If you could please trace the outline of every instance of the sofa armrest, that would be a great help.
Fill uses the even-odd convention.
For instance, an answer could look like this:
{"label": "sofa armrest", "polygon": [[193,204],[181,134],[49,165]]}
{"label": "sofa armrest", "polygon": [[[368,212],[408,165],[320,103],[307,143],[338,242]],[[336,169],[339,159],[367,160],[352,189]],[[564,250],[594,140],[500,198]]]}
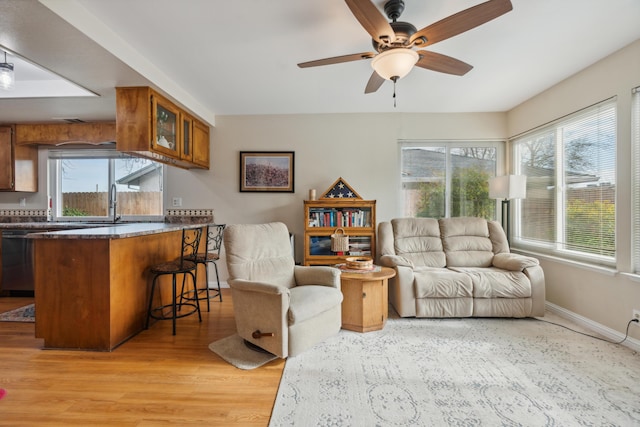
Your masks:
{"label": "sofa armrest", "polygon": [[340,270],[334,267],[322,266],[294,266],[294,272],[295,280],[297,286],[312,285],[328,286],[340,289]]}
{"label": "sofa armrest", "polygon": [[405,258],[401,256],[395,255],[384,255],[380,257],[380,265],[393,268],[399,266],[405,267],[414,268],[414,265],[412,261]]}
{"label": "sofa armrest", "polygon": [[271,283],[255,281],[251,281],[242,279],[229,279],[228,283],[230,287],[235,290],[247,292],[255,292],[275,295],[289,293],[289,289],[283,286]]}
{"label": "sofa armrest", "polygon": [[[290,301],[290,292],[288,288],[276,284],[237,279],[228,280],[232,293],[232,299],[237,332],[240,337],[284,359],[288,354],[288,326],[287,317]],[[274,334],[272,336],[253,337],[255,331]]]}
{"label": "sofa armrest", "polygon": [[493,256],[492,266],[499,268],[510,271],[523,271],[525,268],[537,266],[539,265],[539,261],[532,257],[528,257],[523,255],[511,253],[500,253]]}

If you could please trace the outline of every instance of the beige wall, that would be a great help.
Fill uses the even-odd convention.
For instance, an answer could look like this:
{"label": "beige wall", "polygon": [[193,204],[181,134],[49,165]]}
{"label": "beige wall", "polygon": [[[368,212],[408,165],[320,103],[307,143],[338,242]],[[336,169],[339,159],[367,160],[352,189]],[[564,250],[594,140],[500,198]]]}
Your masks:
{"label": "beige wall", "polygon": [[[616,96],[618,120],[617,139],[617,167],[616,222],[617,226],[616,245],[618,260],[617,271],[599,271],[583,267],[576,264],[558,262],[551,259],[541,259],[547,281],[547,300],[572,312],[615,330],[624,333],[627,322],[631,319],[632,309],[640,309],[640,279],[633,279],[623,274],[631,272],[632,222],[631,180],[632,174],[631,120],[631,89],[640,85],[640,40],[632,44],[520,105],[508,113],[508,133],[513,136],[603,100]],[[631,326],[630,336],[640,339],[640,328]]]}
{"label": "beige wall", "polygon": [[[216,221],[223,223],[255,223],[282,220],[296,237],[297,261],[302,260],[303,234],[303,201],[313,187],[320,196],[338,177],[344,178],[363,198],[377,200],[377,221],[385,221],[402,214],[399,200],[398,139],[506,139],[506,113],[489,113],[485,114],[342,114],[263,116],[218,116],[212,135],[212,163],[210,171],[183,171],[171,168],[167,173],[166,200],[181,196],[185,207],[214,207]],[[239,151],[295,151],[295,193],[239,193]]]}

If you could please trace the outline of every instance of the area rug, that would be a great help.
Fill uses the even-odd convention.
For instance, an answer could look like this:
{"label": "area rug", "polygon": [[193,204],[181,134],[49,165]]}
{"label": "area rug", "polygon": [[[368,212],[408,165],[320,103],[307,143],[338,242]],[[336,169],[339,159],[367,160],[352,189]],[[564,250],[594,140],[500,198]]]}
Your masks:
{"label": "area rug", "polygon": [[2,313],[0,313],[0,321],[15,322],[35,322],[35,308],[34,303],[26,306]]}
{"label": "area rug", "polygon": [[253,350],[246,346],[242,338],[239,335],[235,334],[214,342],[209,345],[209,349],[218,355],[227,362],[240,369],[249,370],[257,368],[273,360],[277,359],[277,356],[269,353],[265,353]]}
{"label": "area rug", "polygon": [[344,331],[296,357],[287,360],[269,426],[575,426],[579,425],[640,426],[640,355],[629,348],[593,339],[535,319],[390,319],[383,330],[364,334]]}

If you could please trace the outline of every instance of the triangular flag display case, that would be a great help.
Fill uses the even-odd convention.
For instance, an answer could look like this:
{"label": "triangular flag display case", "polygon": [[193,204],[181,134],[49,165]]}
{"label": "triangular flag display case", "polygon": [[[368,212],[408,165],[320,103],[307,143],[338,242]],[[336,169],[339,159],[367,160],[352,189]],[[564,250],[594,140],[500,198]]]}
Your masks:
{"label": "triangular flag display case", "polygon": [[[346,258],[350,256],[370,257],[375,260],[376,240],[376,200],[364,200],[341,176],[323,193],[318,200],[304,200],[304,265],[334,265],[344,263]],[[338,229],[342,229],[349,238],[348,250],[343,252],[333,252],[331,246],[331,237]]]}
{"label": "triangular flag display case", "polygon": [[342,177],[340,177],[325,191],[321,197],[321,199],[333,199],[338,198],[363,199]]}

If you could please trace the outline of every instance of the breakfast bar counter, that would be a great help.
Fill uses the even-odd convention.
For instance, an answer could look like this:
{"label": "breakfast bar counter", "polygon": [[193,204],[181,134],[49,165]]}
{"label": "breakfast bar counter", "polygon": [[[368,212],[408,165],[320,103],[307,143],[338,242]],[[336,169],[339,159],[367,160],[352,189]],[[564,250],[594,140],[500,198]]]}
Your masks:
{"label": "breakfast bar counter", "polygon": [[29,234],[34,243],[35,305],[36,318],[35,333],[37,338],[44,338],[44,348],[110,351],[144,329],[149,285],[151,278],[149,266],[174,259],[181,254],[181,228],[198,228],[206,224],[131,223],[131,224],[103,225],[99,227]]}

